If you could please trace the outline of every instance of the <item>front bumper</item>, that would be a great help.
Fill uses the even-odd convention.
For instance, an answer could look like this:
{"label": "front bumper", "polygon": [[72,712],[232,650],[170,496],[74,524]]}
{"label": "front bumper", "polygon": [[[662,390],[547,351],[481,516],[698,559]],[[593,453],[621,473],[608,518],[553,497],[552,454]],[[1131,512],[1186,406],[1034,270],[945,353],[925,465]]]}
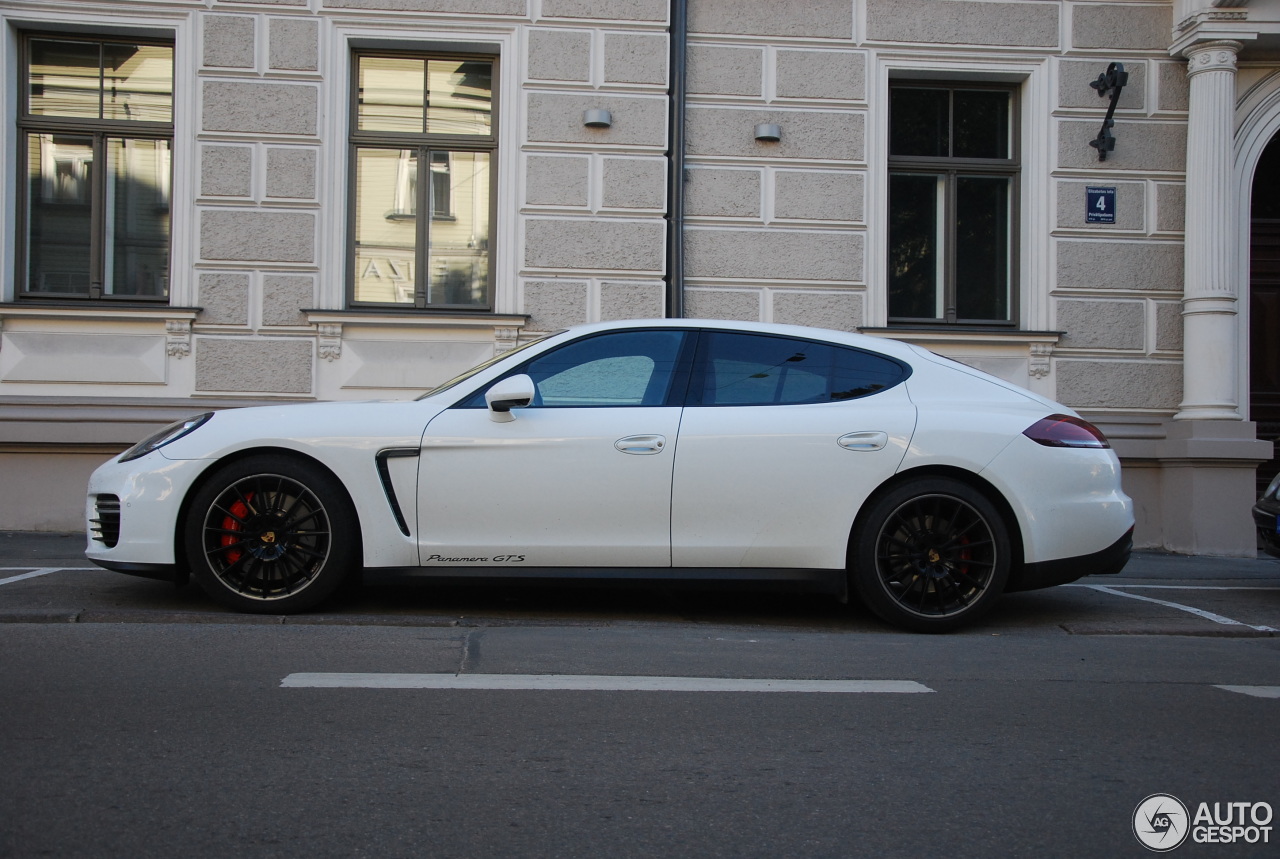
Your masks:
{"label": "front bumper", "polygon": [[175,539],[182,501],[193,481],[209,464],[204,461],[169,461],[156,451],[139,459],[125,464],[113,459],[99,467],[90,478],[86,497],[87,559],[107,569],[155,578],[171,579],[178,564]]}
{"label": "front bumper", "polygon": [[1280,503],[1264,498],[1252,507],[1252,514],[1259,540],[1264,551],[1271,556],[1280,557]]}

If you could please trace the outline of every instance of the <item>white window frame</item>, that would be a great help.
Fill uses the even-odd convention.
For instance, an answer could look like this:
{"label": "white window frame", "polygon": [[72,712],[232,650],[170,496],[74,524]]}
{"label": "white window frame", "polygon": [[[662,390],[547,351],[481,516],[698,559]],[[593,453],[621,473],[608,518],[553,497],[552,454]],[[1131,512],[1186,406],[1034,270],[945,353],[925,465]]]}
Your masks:
{"label": "white window frame", "polygon": [[[38,11],[0,9],[0,112],[4,125],[0,140],[0,233],[0,302],[13,303],[18,282],[15,272],[17,252],[17,228],[19,175],[17,115],[21,101],[20,45],[25,31],[58,32],[103,37],[136,37],[173,42],[174,53],[172,162],[173,166],[170,214],[170,272],[179,274],[170,281],[169,306],[188,307],[194,303],[194,279],[181,274],[193,270],[197,250],[196,219],[194,190],[197,186],[196,130],[199,112],[196,71],[199,49],[194,18],[188,10],[173,12],[148,9],[145,17],[120,11],[91,13],[42,6]],[[79,308],[90,315],[99,306],[87,301]]]}
{"label": "white window frame", "polygon": [[867,280],[869,285],[865,317],[872,328],[888,326],[887,268],[888,256],[889,115],[888,111],[890,82],[915,79],[954,82],[970,81],[1017,84],[1021,168],[1016,242],[1019,248],[1015,304],[1017,329],[1043,331],[1050,327],[1050,296],[1053,268],[1052,219],[1055,212],[1052,177],[1057,147],[1053,115],[1056,74],[1050,58],[1030,60],[1024,57],[970,57],[896,53],[877,56],[868,99],[870,104],[882,106],[870,112],[867,125]]}
{"label": "white window frame", "polygon": [[[401,21],[354,24],[335,21],[322,39],[322,65],[328,73],[320,135],[325,144],[318,193],[325,202],[319,213],[322,252],[317,262],[326,276],[321,278],[317,309],[345,312],[347,297],[345,273],[348,269],[347,213],[350,204],[348,147],[351,131],[350,91],[353,53],[358,49],[368,51],[384,50],[457,54],[471,53],[498,57],[495,87],[499,99],[494,115],[497,126],[495,162],[498,177],[496,208],[491,249],[492,309],[484,311],[485,316],[517,313],[519,199],[520,131],[524,126],[517,27],[497,26],[490,28],[453,28],[444,25],[415,30],[409,39]],[[402,311],[407,315],[423,315],[421,308]]]}

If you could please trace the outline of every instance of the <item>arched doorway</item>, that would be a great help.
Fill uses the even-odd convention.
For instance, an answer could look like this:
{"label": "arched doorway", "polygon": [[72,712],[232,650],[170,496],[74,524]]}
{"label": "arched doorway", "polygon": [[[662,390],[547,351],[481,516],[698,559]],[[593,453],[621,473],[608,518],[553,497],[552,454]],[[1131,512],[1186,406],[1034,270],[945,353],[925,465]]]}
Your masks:
{"label": "arched doorway", "polygon": [[[1252,182],[1250,218],[1250,397],[1251,419],[1256,422],[1258,438],[1274,442],[1280,439],[1280,133],[1270,140],[1259,161]],[[1260,465],[1257,472],[1259,493],[1280,470],[1280,462],[1274,459]]]}

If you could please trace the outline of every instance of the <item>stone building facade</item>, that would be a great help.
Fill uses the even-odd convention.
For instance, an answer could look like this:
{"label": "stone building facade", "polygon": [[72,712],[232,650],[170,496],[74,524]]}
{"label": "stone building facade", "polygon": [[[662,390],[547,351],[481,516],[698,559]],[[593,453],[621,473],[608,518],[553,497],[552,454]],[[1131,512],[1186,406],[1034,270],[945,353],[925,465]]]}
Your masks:
{"label": "stone building facade", "polygon": [[[1269,349],[1270,287],[1280,288],[1276,194],[1280,165],[1280,0],[802,0],[105,0],[85,4],[0,0],[4,168],[0,188],[0,529],[78,529],[85,479],[94,465],[159,425],[200,410],[264,402],[410,397],[538,334],[583,321],[672,316],[800,323],[911,340],[1064,402],[1103,426],[1121,457],[1139,516],[1138,545],[1212,554],[1251,554],[1255,468],[1270,459],[1280,406],[1280,349]],[[1093,146],[1116,91],[1112,149]],[[1116,64],[1128,75],[1122,88],[1091,87]]]}

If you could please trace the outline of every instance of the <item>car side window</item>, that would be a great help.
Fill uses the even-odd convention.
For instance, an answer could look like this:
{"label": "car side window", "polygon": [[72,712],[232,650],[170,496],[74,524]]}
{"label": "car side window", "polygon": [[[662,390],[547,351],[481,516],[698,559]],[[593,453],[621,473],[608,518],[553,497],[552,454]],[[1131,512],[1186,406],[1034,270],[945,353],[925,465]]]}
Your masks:
{"label": "car side window", "polygon": [[[510,375],[527,373],[537,385],[537,397],[531,407],[660,406],[667,404],[675,379],[685,332],[680,330],[651,330],[614,332],[580,339],[534,358],[514,369]],[[485,407],[483,392],[479,392],[460,405],[470,408]]]}
{"label": "car side window", "polygon": [[707,331],[703,333],[697,361],[699,376],[690,392],[689,404],[707,406],[811,404],[842,401],[868,396],[898,384],[909,374],[906,367],[890,358],[861,350],[787,337]]}

